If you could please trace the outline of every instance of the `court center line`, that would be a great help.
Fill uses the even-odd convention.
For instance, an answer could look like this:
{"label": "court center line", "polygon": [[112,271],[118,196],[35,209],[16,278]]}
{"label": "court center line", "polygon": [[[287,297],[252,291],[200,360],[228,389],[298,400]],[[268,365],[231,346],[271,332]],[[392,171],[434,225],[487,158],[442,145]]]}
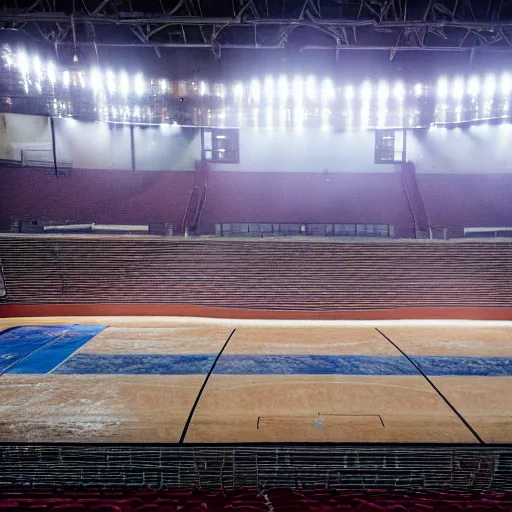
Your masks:
{"label": "court center line", "polygon": [[181,436],[179,440],[179,444],[183,444],[185,439],[196,409],[198,405],[201,398],[203,392],[207,384],[210,377],[214,370],[217,363],[228,344],[235,332],[236,328],[232,330],[221,349],[214,360],[210,369],[204,380],[193,405],[191,409],[188,417],[183,429]]}
{"label": "court center line", "polygon": [[430,378],[426,375],[419,365],[410,357],[400,347],[381,331],[377,328],[374,329],[383,337],[401,353],[418,371],[430,385],[434,390],[446,404],[454,413],[478,441],[481,444],[486,444],[485,442],[463,416],[458,411],[443,394]]}

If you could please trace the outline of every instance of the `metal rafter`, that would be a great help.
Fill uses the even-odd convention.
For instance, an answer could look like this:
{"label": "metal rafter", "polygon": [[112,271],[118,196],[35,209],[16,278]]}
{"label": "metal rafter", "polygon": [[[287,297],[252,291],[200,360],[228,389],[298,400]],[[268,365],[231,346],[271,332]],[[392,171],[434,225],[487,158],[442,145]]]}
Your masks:
{"label": "metal rafter", "polygon": [[[168,47],[211,48],[219,57],[223,48],[279,49],[291,45],[301,50],[371,50],[380,49],[391,50],[392,56],[398,51],[423,50],[453,51],[496,50],[512,50],[512,0],[490,0],[484,8],[470,0],[453,0],[431,1],[421,9],[415,9],[404,0],[287,0],[292,6],[281,16],[261,0],[217,0],[213,3],[202,0],[157,0],[148,12],[133,10],[132,0],[76,0],[72,9],[62,10],[72,2],[48,0],[27,1],[21,8],[22,0],[6,0],[0,14],[0,29],[24,32],[56,45],[92,46],[144,46],[155,49]],[[220,16],[207,16],[214,3]]]}

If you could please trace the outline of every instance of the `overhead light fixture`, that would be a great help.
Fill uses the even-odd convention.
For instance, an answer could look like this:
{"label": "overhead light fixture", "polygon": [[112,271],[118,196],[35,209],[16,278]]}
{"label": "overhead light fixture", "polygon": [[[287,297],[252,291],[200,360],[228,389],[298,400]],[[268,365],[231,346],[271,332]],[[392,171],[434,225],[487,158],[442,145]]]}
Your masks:
{"label": "overhead light fixture", "polygon": [[134,89],[136,94],[140,96],[144,94],[145,90],[145,84],[144,79],[141,73],[137,73],[134,80]]}
{"label": "overhead light fixture", "polygon": [[448,93],[448,81],[446,77],[441,77],[438,81],[437,90],[437,94],[439,98],[443,99],[447,97]]}
{"label": "overhead light fixture", "polygon": [[278,97],[280,102],[282,103],[286,103],[288,96],[289,90],[288,81],[286,77],[287,76],[281,76],[278,80],[277,91],[278,89]]}
{"label": "overhead light fixture", "polygon": [[474,97],[478,96],[480,89],[480,82],[478,77],[473,75],[474,76],[469,77],[467,90],[469,95],[474,98]]}
{"label": "overhead light fixture", "polygon": [[[273,101],[274,95],[274,81],[272,76],[266,76],[263,83],[263,91],[265,99],[266,102],[270,103]],[[257,87],[259,88],[259,81]]]}
{"label": "overhead light fixture", "polygon": [[306,79],[305,87],[307,98],[312,101],[316,101],[318,98],[318,94],[315,77],[311,75],[309,75]]}
{"label": "overhead light fixture", "polygon": [[462,77],[457,77],[453,80],[452,91],[452,95],[455,100],[459,100],[459,101],[463,98],[464,94],[464,81]]}
{"label": "overhead light fixture", "polygon": [[488,75],[487,75],[484,81],[483,88],[483,92],[484,96],[490,98],[494,96],[496,88],[496,80],[494,76],[495,75],[490,74]]}
{"label": "overhead light fixture", "polygon": [[370,82],[369,81],[365,81],[361,86],[361,98],[364,102],[368,102],[371,100],[372,96],[372,87]]}
{"label": "overhead light fixture", "polygon": [[106,78],[107,80],[107,87],[110,94],[114,94],[116,91],[116,80],[115,75],[112,71],[108,70]]}
{"label": "overhead light fixture", "polygon": [[405,97],[405,88],[403,82],[399,81],[394,85],[393,90],[393,94],[394,98],[398,101],[403,101]]}
{"label": "overhead light fixture", "polygon": [[120,75],[119,82],[120,90],[121,94],[125,95],[125,96],[129,94],[129,88],[130,90],[129,83],[129,79],[127,73],[123,71]]}
{"label": "overhead light fixture", "polygon": [[325,78],[322,83],[321,95],[323,103],[327,103],[333,100],[335,96],[335,90],[331,79],[329,78]]}
{"label": "overhead light fixture", "polygon": [[414,93],[417,98],[421,97],[422,96],[424,92],[424,88],[423,84],[419,83],[416,83],[414,87]]}
{"label": "overhead light fixture", "polygon": [[260,84],[258,80],[254,78],[251,82],[250,87],[250,93],[251,101],[254,103],[259,103],[260,101],[260,93],[261,95],[260,88]]}
{"label": "overhead light fixture", "polygon": [[65,88],[68,88],[70,84],[70,74],[67,70],[63,72],[63,84]]}

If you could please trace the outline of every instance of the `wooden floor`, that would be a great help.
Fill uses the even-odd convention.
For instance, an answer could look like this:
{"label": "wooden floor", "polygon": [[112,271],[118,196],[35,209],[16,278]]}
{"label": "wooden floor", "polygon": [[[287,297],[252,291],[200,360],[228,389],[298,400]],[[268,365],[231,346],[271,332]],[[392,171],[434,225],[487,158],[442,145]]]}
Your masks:
{"label": "wooden floor", "polygon": [[343,322],[223,320],[153,317],[47,317],[0,319],[0,330],[23,326],[0,333],[0,409],[0,442],[180,442],[206,443],[229,442],[367,442],[511,443],[512,439],[512,322],[433,321]]}

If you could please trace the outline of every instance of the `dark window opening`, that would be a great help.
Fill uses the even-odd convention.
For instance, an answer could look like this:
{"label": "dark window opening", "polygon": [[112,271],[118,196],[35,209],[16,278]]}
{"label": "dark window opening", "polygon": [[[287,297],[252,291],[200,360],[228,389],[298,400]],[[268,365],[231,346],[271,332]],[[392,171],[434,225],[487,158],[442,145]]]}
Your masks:
{"label": "dark window opening", "polygon": [[237,129],[216,129],[204,128],[202,132],[203,156],[204,160],[212,162],[239,163],[239,135]]}
{"label": "dark window opening", "polygon": [[406,150],[406,134],[405,130],[375,130],[375,164],[396,163],[403,163],[406,159],[405,148]]}
{"label": "dark window opening", "polygon": [[382,224],[318,224],[266,223],[217,223],[215,231],[216,236],[237,237],[268,237],[305,236],[340,237],[380,237],[395,238],[395,229],[394,225]]}

